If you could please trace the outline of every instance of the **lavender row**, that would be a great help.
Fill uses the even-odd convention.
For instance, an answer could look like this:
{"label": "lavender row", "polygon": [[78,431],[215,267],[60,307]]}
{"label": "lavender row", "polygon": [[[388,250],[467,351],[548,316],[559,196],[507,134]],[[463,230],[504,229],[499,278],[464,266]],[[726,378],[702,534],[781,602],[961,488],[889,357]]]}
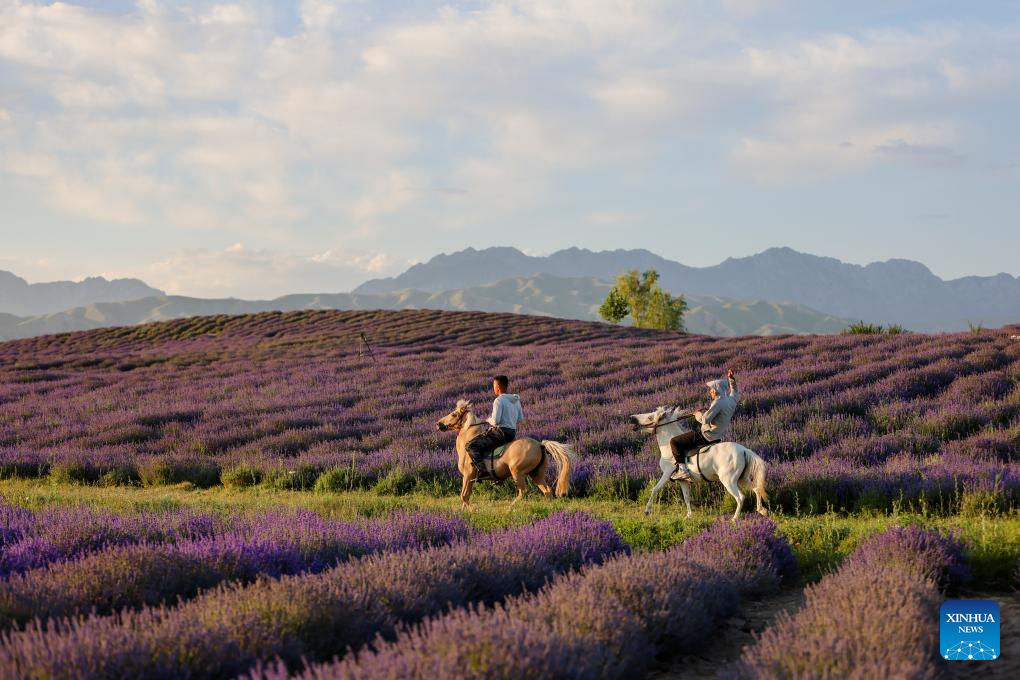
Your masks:
{"label": "lavender row", "polygon": [[92,678],[223,678],[245,672],[257,662],[280,658],[290,664],[327,659],[366,642],[378,635],[391,636],[397,627],[472,602],[490,603],[540,587],[551,577],[589,563],[597,563],[628,548],[607,523],[582,514],[556,514],[530,525],[477,536],[472,542],[412,552],[375,555],[353,560],[321,573],[260,580],[249,586],[226,585],[174,608],[151,608],[104,617],[51,621],[45,628],[38,624],[0,636],[0,678],[41,677]]}
{"label": "lavender row", "polygon": [[0,584],[0,627],[24,623],[34,618],[65,617],[88,613],[107,614],[123,608],[175,602],[226,581],[249,582],[261,576],[275,578],[289,574],[322,571],[352,557],[393,550],[414,550],[466,540],[469,529],[463,519],[420,513],[399,513],[380,520],[346,523],[329,522],[311,513],[298,513],[292,516],[270,515],[254,521],[245,518],[231,533],[181,540],[174,543],[149,543],[115,546],[70,562],[61,562],[13,576]]}
{"label": "lavender row", "polygon": [[[795,564],[790,547],[771,521],[759,518],[734,526],[720,522],[670,551],[623,557],[558,580],[534,596],[515,598],[500,606],[455,611],[403,631],[394,641],[377,640],[374,646],[335,663],[312,666],[299,676],[307,680],[344,679],[424,678],[612,678],[639,677],[656,654],[664,651],[689,652],[704,644],[720,621],[738,611],[741,597],[771,592],[794,576]],[[284,665],[278,664],[251,674],[257,680],[280,680],[289,676]]]}
{"label": "lavender row", "polygon": [[936,677],[939,673],[938,636],[938,611],[943,598],[939,589],[954,588],[967,580],[969,573],[962,557],[962,546],[957,539],[915,527],[890,529],[863,542],[839,570],[806,589],[806,602],[802,609],[792,616],[784,615],[764,633],[757,644],[744,650],[741,660],[723,675],[735,679],[810,677],[818,679],[856,677]]}
{"label": "lavender row", "polygon": [[182,510],[151,512],[135,514],[119,514],[97,511],[85,506],[48,508],[34,512],[21,507],[0,502],[0,577],[44,566],[51,563],[74,558],[115,545],[125,545],[144,542],[157,543],[199,538],[226,531],[229,527],[228,521],[216,514]]}
{"label": "lavender row", "polygon": [[81,557],[116,546],[186,542],[199,552],[212,539],[222,539],[223,545],[251,543],[253,547],[262,542],[269,542],[292,551],[304,570],[321,570],[338,559],[406,546],[419,547],[464,537],[467,525],[461,520],[448,517],[418,514],[397,514],[383,519],[346,522],[328,520],[313,512],[303,511],[223,516],[186,510],[132,514],[119,514],[97,511],[87,507],[48,508],[35,512],[16,506],[0,504],[0,577]]}

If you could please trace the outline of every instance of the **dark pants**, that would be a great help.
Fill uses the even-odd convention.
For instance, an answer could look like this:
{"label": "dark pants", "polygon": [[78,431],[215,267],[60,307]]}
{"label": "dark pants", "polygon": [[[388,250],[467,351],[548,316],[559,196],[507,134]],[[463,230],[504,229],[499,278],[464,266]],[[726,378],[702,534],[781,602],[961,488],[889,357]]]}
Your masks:
{"label": "dark pants", "polygon": [[476,466],[481,467],[481,463],[485,456],[499,446],[510,442],[514,440],[517,432],[512,428],[490,427],[486,431],[468,442],[466,448]]}
{"label": "dark pants", "polygon": [[670,443],[674,458],[679,463],[684,463],[686,452],[700,447],[716,443],[705,438],[699,428],[670,439]]}

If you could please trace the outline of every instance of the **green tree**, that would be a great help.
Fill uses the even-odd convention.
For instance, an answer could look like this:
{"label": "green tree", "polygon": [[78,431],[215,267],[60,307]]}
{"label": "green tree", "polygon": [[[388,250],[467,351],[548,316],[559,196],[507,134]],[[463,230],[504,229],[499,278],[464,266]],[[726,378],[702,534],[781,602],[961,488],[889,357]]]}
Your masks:
{"label": "green tree", "polygon": [[884,329],[881,325],[866,323],[862,320],[845,327],[840,333],[844,335],[865,334],[878,334],[882,333]]}
{"label": "green tree", "polygon": [[657,285],[658,275],[654,269],[649,269],[639,276],[638,270],[632,270],[620,275],[600,308],[600,316],[605,320],[617,324],[630,314],[634,327],[684,331],[683,314],[688,308],[683,296],[673,296],[663,290]]}

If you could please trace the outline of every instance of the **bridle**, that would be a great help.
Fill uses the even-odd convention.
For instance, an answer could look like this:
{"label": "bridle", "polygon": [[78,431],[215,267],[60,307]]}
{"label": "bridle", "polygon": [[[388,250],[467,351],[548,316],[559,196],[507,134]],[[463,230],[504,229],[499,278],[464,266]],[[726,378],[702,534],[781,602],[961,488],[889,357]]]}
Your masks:
{"label": "bridle", "polygon": [[466,426],[464,424],[468,413],[470,413],[470,407],[459,411],[458,418],[455,422],[455,427],[448,428],[459,432],[467,428],[479,427],[488,424],[486,421],[480,421],[474,424]]}
{"label": "bridle", "polygon": [[652,423],[641,425],[642,424],[637,425],[639,429],[650,429],[651,434],[656,434],[658,428],[666,425],[675,423],[685,419],[691,416],[692,412],[688,411],[686,412],[681,412],[677,417],[672,420],[665,421],[661,421],[661,417],[665,416],[666,412]]}

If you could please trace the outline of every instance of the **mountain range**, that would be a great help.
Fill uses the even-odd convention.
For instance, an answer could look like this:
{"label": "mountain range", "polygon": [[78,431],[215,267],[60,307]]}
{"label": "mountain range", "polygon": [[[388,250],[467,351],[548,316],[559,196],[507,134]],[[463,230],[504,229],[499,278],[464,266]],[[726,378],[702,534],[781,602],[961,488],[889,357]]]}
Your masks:
{"label": "mountain range", "polygon": [[[206,299],[164,295],[117,303],[98,303],[56,313],[25,317],[0,314],[0,340],[110,326],[131,325],[199,315],[236,314],[307,309],[423,309],[505,312],[588,320],[598,320],[598,308],[612,285],[594,278],[564,278],[540,274],[535,276],[506,279],[493,284],[436,292],[405,290],[381,293],[295,294],[270,300]],[[797,305],[781,305],[764,302],[741,302],[712,296],[690,296],[685,322],[689,332],[723,336],[795,333],[835,333],[849,322]]]}
{"label": "mountain range", "polygon": [[167,295],[137,279],[90,278],[78,283],[68,281],[32,284],[12,274],[0,271],[0,340],[115,325],[129,325],[189,316],[311,309],[392,309],[421,308],[519,313],[594,320],[615,276],[628,269],[657,269],[663,289],[686,296],[690,307],[684,318],[688,331],[719,336],[838,332],[853,320],[899,325],[918,331],[964,330],[970,323],[993,327],[1020,320],[1020,279],[1007,274],[942,280],[917,261],[895,260],[860,266],[779,247],[705,267],[686,266],[644,250],[591,251],[572,247],[546,256],[530,256],[514,248],[500,247],[438,255],[394,277],[369,280],[350,293],[293,294],[271,300],[205,299]]}
{"label": "mountain range", "polygon": [[89,277],[80,282],[62,281],[30,284],[25,280],[9,272],[0,270],[0,312],[12,315],[35,315],[52,313],[99,302],[119,302],[154,296],[164,295],[163,291],[152,287],[137,279],[120,279],[108,280],[102,277]]}
{"label": "mountain range", "polygon": [[806,306],[837,317],[886,324],[898,324],[917,331],[964,330],[970,323],[993,327],[1020,320],[1020,279],[1006,274],[985,277],[971,276],[946,281],[936,276],[925,266],[915,261],[896,259],[860,266],[784,248],[773,248],[752,256],[728,259],[714,266],[692,267],[662,257],[646,250],[620,250],[596,252],[577,248],[561,250],[545,256],[529,256],[514,248],[504,247],[476,250],[471,248],[448,255],[439,255],[395,277],[369,280],[355,289],[354,293],[379,293],[411,288],[431,292],[489,284],[505,278],[547,273],[563,277],[593,277],[605,280],[629,269],[656,269],[660,276],[659,284],[667,291],[692,296],[717,296],[740,300],[756,299]]}

